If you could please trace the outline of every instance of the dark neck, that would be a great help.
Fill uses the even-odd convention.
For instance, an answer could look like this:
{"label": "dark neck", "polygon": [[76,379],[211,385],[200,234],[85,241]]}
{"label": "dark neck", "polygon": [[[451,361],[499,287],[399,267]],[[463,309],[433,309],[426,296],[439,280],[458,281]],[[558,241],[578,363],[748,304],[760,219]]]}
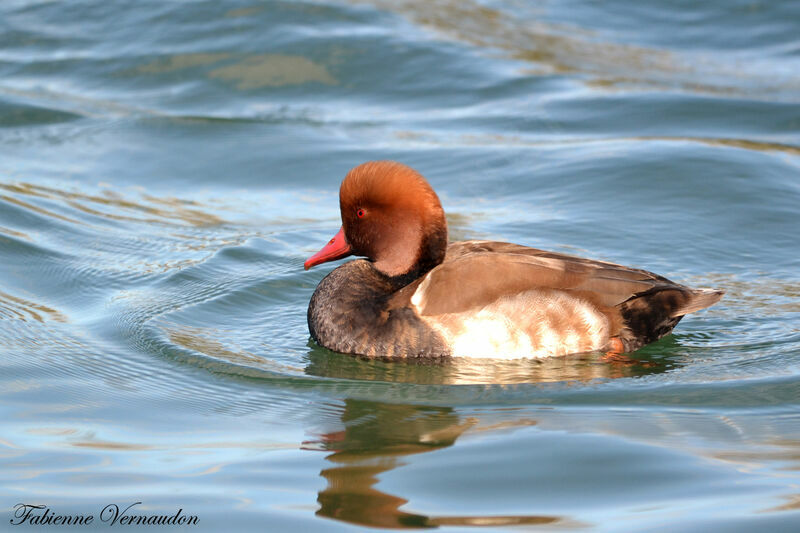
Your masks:
{"label": "dark neck", "polygon": [[435,231],[431,232],[425,236],[421,244],[420,251],[420,257],[416,265],[417,275],[414,279],[425,274],[443,262],[445,257],[448,244],[448,236],[446,223],[444,222]]}
{"label": "dark neck", "polygon": [[320,282],[311,299],[308,310],[308,323],[310,332],[315,341],[332,350],[347,353],[358,353],[356,343],[368,331],[375,328],[381,319],[381,310],[392,293],[396,290],[390,278],[381,273],[367,260],[356,260],[348,262],[332,271]]}
{"label": "dark neck", "polygon": [[447,347],[438,333],[420,321],[411,308],[390,308],[389,301],[396,291],[406,285],[412,274],[390,277],[380,273],[368,260],[354,260],[336,268],[320,282],[311,299],[308,310],[308,325],[312,338],[319,344],[334,351],[376,357],[439,357],[447,355]]}

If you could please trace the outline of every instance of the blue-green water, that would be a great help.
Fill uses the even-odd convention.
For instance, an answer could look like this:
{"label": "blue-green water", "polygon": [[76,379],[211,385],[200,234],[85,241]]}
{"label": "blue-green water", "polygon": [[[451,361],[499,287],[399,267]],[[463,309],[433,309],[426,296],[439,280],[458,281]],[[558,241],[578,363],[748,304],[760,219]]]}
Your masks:
{"label": "blue-green water", "polygon": [[[799,531],[800,519],[800,5],[796,2],[474,2],[132,2],[3,0],[0,14],[0,529],[38,529],[11,525],[17,503],[48,505],[55,514],[93,514],[94,524],[74,529],[107,529],[99,514],[104,505],[140,503],[138,514],[190,514],[200,519],[190,530],[342,531],[360,526],[499,530],[514,524],[527,530],[656,531]],[[452,238],[491,238],[584,255],[653,270],[690,285],[722,287],[728,294],[719,305],[684,319],[674,334],[634,355],[640,365],[607,365],[595,354],[544,361],[460,362],[429,365],[365,361],[328,352],[309,342],[306,303],[331,264],[305,272],[301,264],[338,230],[338,184],[349,167],[385,157],[412,164],[431,180],[448,212]]]}

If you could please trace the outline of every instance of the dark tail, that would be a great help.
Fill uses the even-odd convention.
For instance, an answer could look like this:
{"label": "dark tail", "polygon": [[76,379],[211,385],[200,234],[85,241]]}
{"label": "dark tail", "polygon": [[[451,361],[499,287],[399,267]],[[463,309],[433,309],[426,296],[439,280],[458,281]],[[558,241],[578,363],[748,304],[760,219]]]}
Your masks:
{"label": "dark tail", "polygon": [[656,287],[643,293],[637,294],[619,306],[620,312],[623,318],[625,326],[620,336],[623,341],[626,352],[632,351],[644,345],[659,339],[671,331],[684,315],[709,307],[719,301],[723,295],[724,291],[712,289],[692,289],[685,287]]}
{"label": "dark tail", "polygon": [[683,316],[690,313],[709,307],[715,304],[721,299],[725,292],[717,289],[691,289],[687,299],[680,305],[671,311],[670,316],[674,318]]}

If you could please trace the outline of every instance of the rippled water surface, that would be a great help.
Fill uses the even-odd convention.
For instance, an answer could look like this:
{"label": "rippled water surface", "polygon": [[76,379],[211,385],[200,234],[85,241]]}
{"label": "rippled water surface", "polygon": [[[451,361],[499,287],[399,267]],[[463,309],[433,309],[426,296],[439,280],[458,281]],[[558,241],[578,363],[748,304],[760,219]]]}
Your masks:
{"label": "rippled water surface", "polygon": [[[624,531],[799,531],[800,515],[800,5],[796,2],[378,1],[332,2],[47,2],[7,0],[0,3],[0,494],[1,524],[11,524],[17,503],[48,506],[55,514],[99,514],[104,505],[140,503],[138,514],[191,514],[200,520],[191,530],[334,531],[368,527]],[[442,198],[454,239],[488,237],[643,267],[688,284],[726,289],[722,303],[684,319],[673,334],[633,355],[636,364],[607,364],[596,354],[537,361],[412,364],[357,359],[323,350],[309,341],[305,309],[315,286],[332,266],[303,271],[302,263],[338,229],[338,183],[349,168],[368,159],[403,160],[427,176]]]}

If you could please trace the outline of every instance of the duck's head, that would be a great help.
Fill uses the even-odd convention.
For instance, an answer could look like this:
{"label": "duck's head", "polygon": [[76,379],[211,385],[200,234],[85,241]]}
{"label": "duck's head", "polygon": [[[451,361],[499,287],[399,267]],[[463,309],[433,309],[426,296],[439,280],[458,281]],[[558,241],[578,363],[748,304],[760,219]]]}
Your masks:
{"label": "duck's head", "polygon": [[447,245],[447,227],[443,209],[436,194],[423,176],[408,166],[392,161],[373,161],[359,165],[348,172],[340,186],[340,204],[342,228],[327,245],[305,262],[305,269],[326,262],[352,255],[363,256],[373,262],[376,269],[388,277],[421,275],[443,261]]}

